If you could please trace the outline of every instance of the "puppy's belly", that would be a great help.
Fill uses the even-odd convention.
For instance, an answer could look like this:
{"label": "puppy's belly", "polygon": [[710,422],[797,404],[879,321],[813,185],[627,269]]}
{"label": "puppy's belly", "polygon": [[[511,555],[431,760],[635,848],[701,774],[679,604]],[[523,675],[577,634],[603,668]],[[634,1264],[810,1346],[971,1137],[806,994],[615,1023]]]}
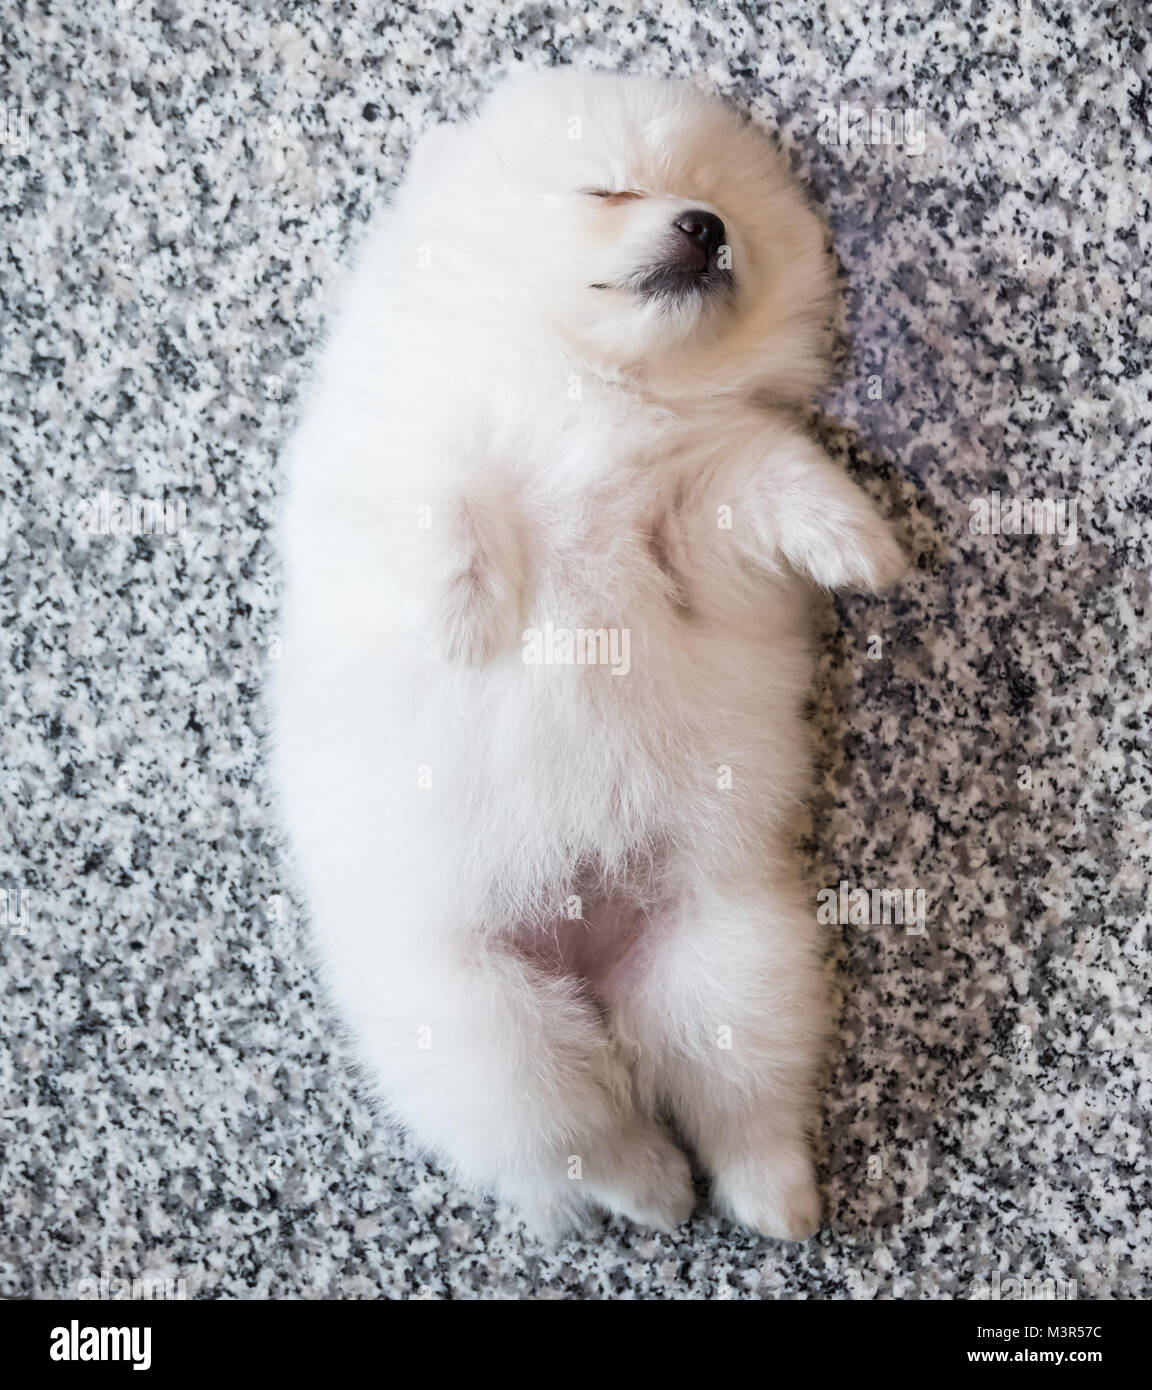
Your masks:
{"label": "puppy's belly", "polygon": [[608,1005],[639,967],[642,943],[651,925],[649,908],[624,888],[614,892],[602,892],[579,902],[580,917],[561,916],[542,924],[524,925],[515,932],[516,948],[547,972],[571,976],[584,982],[593,997]]}

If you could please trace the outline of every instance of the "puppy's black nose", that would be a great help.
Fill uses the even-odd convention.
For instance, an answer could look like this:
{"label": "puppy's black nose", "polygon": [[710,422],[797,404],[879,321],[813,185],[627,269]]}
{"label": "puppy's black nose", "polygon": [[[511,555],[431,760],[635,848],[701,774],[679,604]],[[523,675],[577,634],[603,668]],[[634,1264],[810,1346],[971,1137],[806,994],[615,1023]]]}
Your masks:
{"label": "puppy's black nose", "polygon": [[720,246],[724,244],[725,230],[722,220],[716,215],[710,212],[698,209],[690,209],[679,216],[674,223],[675,227],[686,236],[701,254],[701,269],[706,268]]}

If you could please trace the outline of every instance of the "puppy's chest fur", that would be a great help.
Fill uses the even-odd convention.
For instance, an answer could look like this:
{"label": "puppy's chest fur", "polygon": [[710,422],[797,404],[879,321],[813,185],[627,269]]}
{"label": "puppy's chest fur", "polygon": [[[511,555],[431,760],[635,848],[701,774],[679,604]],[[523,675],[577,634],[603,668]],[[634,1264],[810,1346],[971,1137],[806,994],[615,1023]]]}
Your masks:
{"label": "puppy's chest fur", "polygon": [[639,410],[630,420],[572,431],[553,466],[540,471],[527,487],[534,610],[538,616],[588,623],[646,617],[688,624],[698,617],[699,586],[705,582],[701,551],[708,539],[708,484],[722,461],[722,448],[687,421],[674,424]]}

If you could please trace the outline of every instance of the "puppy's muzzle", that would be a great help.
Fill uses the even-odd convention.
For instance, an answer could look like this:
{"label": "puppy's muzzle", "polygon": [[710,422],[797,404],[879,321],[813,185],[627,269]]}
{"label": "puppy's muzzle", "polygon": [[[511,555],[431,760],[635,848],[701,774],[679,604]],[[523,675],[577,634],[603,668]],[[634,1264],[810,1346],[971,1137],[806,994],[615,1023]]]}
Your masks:
{"label": "puppy's muzzle", "polygon": [[701,209],[688,209],[675,217],[662,244],[659,261],[638,270],[629,280],[628,287],[643,300],[656,300],[670,306],[693,301],[700,303],[716,294],[728,296],[734,288],[734,278],[730,267],[730,257],[722,262],[721,253],[727,250],[725,225],[717,214]]}
{"label": "puppy's muzzle", "polygon": [[725,227],[720,217],[708,211],[693,209],[685,212],[676,218],[673,225],[683,238],[679,245],[679,258],[686,269],[693,269],[701,273],[707,270],[720,247],[725,243]]}

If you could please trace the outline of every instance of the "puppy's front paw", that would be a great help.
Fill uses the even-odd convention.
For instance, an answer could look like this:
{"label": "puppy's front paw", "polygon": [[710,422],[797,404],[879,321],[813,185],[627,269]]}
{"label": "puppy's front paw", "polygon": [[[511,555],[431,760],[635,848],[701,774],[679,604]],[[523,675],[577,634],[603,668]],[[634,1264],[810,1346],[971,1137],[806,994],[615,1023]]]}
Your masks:
{"label": "puppy's front paw", "polygon": [[813,547],[806,559],[806,569],[817,582],[831,589],[860,589],[875,593],[900,579],[907,570],[907,560],[886,523],[877,515],[854,522],[829,534],[825,544]]}
{"label": "puppy's front paw", "polygon": [[821,1203],[810,1158],[805,1154],[787,1153],[760,1159],[746,1159],[717,1174],[715,1190],[716,1203],[734,1220],[772,1238],[790,1241],[802,1241],[814,1235],[820,1227]]}
{"label": "puppy's front paw", "polygon": [[876,591],[899,578],[906,569],[906,560],[889,527],[868,494],[839,469],[824,460],[809,458],[794,472],[789,484],[775,495],[768,491],[763,506],[770,537],[794,567],[828,589],[854,588]]}

